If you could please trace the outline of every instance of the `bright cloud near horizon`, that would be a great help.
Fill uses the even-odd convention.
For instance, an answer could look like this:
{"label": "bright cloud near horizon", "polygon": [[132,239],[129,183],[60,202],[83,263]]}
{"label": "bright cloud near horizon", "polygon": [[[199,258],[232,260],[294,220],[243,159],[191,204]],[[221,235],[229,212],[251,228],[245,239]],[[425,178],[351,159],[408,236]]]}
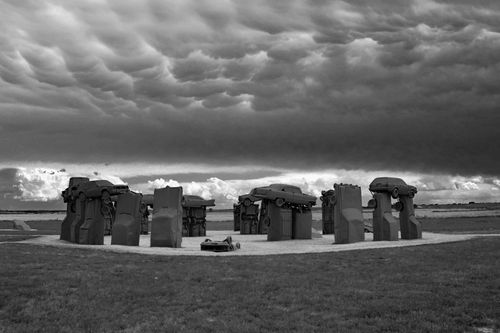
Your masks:
{"label": "bright cloud near horizon", "polygon": [[253,187],[276,182],[294,183],[315,196],[332,187],[334,182],[354,183],[363,186],[364,201],[368,198],[367,185],[376,176],[399,176],[418,187],[417,203],[500,201],[500,111],[500,4],[496,1],[301,1],[122,1],[90,0],[74,2],[60,0],[28,1],[0,0],[0,209],[51,208],[64,206],[59,196],[72,175],[127,183],[131,188],[144,193],[169,184],[181,184],[186,192],[215,198],[219,206],[230,207],[235,198]]}

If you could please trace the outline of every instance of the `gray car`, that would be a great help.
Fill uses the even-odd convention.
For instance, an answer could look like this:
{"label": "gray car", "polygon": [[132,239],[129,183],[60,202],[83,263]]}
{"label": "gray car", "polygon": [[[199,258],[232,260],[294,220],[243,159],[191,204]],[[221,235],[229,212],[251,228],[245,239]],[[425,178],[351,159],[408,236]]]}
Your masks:
{"label": "gray car", "polygon": [[123,184],[121,185],[115,185],[110,182],[106,180],[96,180],[80,183],[76,191],[81,199],[83,195],[83,197],[91,198],[102,197],[105,199],[111,196],[117,195],[125,193],[129,191],[129,187]]}
{"label": "gray car", "polygon": [[[257,198],[258,200],[265,199],[272,201],[279,207],[283,206],[285,203],[289,203],[293,205],[303,205],[309,207],[316,205],[316,198],[317,197],[302,193],[301,189],[296,186],[285,184],[273,184],[263,187],[258,187],[253,189],[245,199],[246,200],[251,201],[251,198]],[[243,203],[245,204],[245,200]]]}
{"label": "gray car", "polygon": [[389,177],[380,177],[373,180],[369,186],[370,192],[389,192],[394,199],[396,199],[401,195],[408,196],[412,199],[417,192],[417,188],[414,186],[406,184],[403,180],[399,178]]}

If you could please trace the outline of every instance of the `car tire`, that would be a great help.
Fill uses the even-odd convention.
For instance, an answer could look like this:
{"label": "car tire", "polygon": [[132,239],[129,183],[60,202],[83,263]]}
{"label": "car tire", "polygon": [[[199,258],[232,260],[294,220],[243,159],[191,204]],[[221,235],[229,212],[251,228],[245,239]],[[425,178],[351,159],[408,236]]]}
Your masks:
{"label": "car tire", "polygon": [[392,189],[391,194],[392,198],[397,199],[399,196],[399,189],[396,187]]}
{"label": "car tire", "polygon": [[377,203],[376,199],[373,198],[369,200],[367,206],[368,208],[375,209],[377,207]]}
{"label": "car tire", "polygon": [[243,204],[245,207],[249,207],[251,204],[251,200],[247,198],[245,198],[243,202]]}
{"label": "car tire", "polygon": [[275,199],[275,205],[278,207],[282,207],[284,205],[285,201],[283,198],[279,198]]}
{"label": "car tire", "polygon": [[400,201],[396,202],[393,206],[393,207],[396,211],[401,212],[404,208],[404,204]]}
{"label": "car tire", "polygon": [[413,191],[410,191],[409,194],[409,198],[414,198],[415,194]]}
{"label": "car tire", "polygon": [[80,201],[85,201],[86,199],[86,195],[82,192],[80,192],[78,197]]}

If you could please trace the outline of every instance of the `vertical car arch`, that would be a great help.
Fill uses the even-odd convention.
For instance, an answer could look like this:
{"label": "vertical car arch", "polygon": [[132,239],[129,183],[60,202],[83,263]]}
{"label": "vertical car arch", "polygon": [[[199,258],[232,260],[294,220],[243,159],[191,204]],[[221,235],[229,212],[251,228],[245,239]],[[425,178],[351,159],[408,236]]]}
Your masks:
{"label": "vertical car arch", "polygon": [[418,239],[422,238],[421,223],[415,218],[413,199],[418,190],[415,186],[409,185],[400,178],[388,177],[380,177],[373,180],[368,189],[373,193],[373,199],[372,206],[374,206],[373,218],[374,240],[397,240],[397,223],[391,212],[391,197],[398,200],[396,207],[399,212],[399,225],[402,239]]}

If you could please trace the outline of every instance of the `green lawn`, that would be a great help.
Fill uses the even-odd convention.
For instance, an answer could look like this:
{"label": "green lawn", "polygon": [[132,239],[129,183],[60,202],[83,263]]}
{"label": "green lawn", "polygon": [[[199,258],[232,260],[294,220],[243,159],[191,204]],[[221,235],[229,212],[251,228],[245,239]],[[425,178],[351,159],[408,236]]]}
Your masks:
{"label": "green lawn", "polygon": [[350,332],[355,331],[414,332],[474,332],[476,328],[500,329],[500,237],[462,242],[414,247],[329,253],[256,257],[171,257],[112,253],[89,249],[71,249],[19,244],[0,243],[0,332],[104,332],[108,331],[139,332],[193,331],[198,332],[258,332],[293,331]]}
{"label": "green lawn", "polygon": [[494,217],[471,217],[449,218],[430,218],[420,219],[423,231],[433,232],[452,233],[500,233],[500,216]]}

